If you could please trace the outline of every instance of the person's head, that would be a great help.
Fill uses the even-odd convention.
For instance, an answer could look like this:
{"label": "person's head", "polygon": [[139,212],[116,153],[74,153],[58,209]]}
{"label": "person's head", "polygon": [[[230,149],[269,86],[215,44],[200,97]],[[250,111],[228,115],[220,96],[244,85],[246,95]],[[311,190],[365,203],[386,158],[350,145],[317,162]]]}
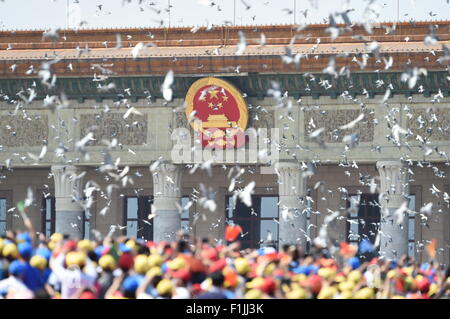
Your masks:
{"label": "person's head", "polygon": [[156,287],[156,289],[159,295],[160,296],[164,298],[171,298],[173,295],[173,291],[174,287],[172,281],[169,279],[165,278],[160,281],[159,282]]}
{"label": "person's head", "polygon": [[9,242],[3,248],[2,253],[5,258],[10,262],[11,262],[19,258],[19,253],[16,244]]}
{"label": "person's head", "polygon": [[24,241],[17,246],[20,257],[27,261],[30,260],[31,257],[33,252],[33,248],[31,244],[27,241]]}
{"label": "person's head", "polygon": [[16,260],[12,262],[11,263],[8,270],[10,275],[15,277],[18,278],[22,279],[25,274],[26,270],[26,265],[23,261],[17,260]]}
{"label": "person's head", "polygon": [[34,292],[34,299],[51,299],[51,297],[48,292],[44,289],[40,289]]}
{"label": "person's head", "polygon": [[106,254],[99,259],[99,265],[105,273],[106,272],[112,272],[117,268],[117,264],[116,261],[112,255]]}
{"label": "person's head", "polygon": [[208,276],[211,278],[211,282],[214,287],[218,287],[219,288],[223,287],[224,281],[224,276],[222,272],[223,271],[217,271],[212,273]]}
{"label": "person's head", "polygon": [[136,291],[139,286],[139,282],[137,276],[129,276],[123,281],[121,289],[122,293],[125,298],[132,298],[132,299],[136,298]]}

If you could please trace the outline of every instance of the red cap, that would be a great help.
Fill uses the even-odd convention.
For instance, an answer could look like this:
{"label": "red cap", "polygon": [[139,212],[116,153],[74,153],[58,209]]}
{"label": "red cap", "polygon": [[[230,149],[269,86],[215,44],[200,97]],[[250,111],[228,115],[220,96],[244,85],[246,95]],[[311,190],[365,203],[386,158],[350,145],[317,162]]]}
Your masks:
{"label": "red cap", "polygon": [[218,253],[216,249],[214,248],[209,248],[205,250],[203,250],[201,254],[203,258],[208,259],[212,261],[217,261],[218,259]]}
{"label": "red cap", "polygon": [[77,243],[73,240],[69,240],[64,243],[63,248],[65,250],[71,251],[75,249],[77,247]]}
{"label": "red cap", "polygon": [[276,282],[273,278],[269,277],[266,277],[264,283],[261,288],[263,292],[267,293],[271,293],[275,292],[277,286]]}
{"label": "red cap", "polygon": [[310,278],[306,281],[305,285],[310,288],[311,292],[315,293],[313,294],[318,294],[320,291],[322,287],[322,280],[320,276],[316,275],[313,275],[309,277]]}
{"label": "red cap", "polygon": [[189,261],[189,267],[191,272],[206,272],[206,267],[200,259],[194,258],[190,258]]}
{"label": "red cap", "polygon": [[417,287],[420,292],[424,294],[424,293],[428,293],[428,292],[430,288],[430,283],[428,279],[429,278],[423,277],[421,280],[416,282]]}
{"label": "red cap", "polygon": [[129,253],[124,253],[120,256],[119,261],[119,267],[123,270],[125,271],[130,269],[133,267],[134,263],[133,256]]}
{"label": "red cap", "polygon": [[191,275],[191,274],[187,268],[185,268],[175,271],[170,271],[170,275],[174,278],[178,278],[184,280],[184,281],[188,281],[190,279]]}
{"label": "red cap", "polygon": [[92,292],[90,291],[86,291],[84,292],[80,295],[79,299],[97,299],[96,295]]}
{"label": "red cap", "polygon": [[219,259],[219,260],[215,262],[210,266],[209,271],[211,273],[218,271],[223,270],[227,264],[226,260],[224,259]]}

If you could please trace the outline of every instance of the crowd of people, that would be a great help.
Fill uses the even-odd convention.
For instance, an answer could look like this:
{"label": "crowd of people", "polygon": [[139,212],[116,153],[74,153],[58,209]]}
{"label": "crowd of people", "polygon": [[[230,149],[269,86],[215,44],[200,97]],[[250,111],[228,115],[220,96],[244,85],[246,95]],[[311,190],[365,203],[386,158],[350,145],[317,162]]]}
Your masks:
{"label": "crowd of people", "polygon": [[239,240],[216,245],[209,239],[192,239],[180,234],[175,242],[155,242],[125,237],[112,238],[108,237],[102,240],[72,240],[57,232],[47,239],[43,235],[35,237],[27,233],[10,233],[0,238],[0,297],[8,299],[74,299],[124,299],[128,298],[145,299],[248,299],[269,298],[307,299],[378,299],[401,298],[424,299],[450,297],[450,271],[441,267],[432,259],[428,262],[420,264],[407,257],[397,260],[383,260],[366,251],[362,254],[362,247],[342,243],[338,257],[332,258],[326,248],[313,246],[306,252],[299,246],[283,246],[278,250],[271,245],[258,249],[242,249]]}

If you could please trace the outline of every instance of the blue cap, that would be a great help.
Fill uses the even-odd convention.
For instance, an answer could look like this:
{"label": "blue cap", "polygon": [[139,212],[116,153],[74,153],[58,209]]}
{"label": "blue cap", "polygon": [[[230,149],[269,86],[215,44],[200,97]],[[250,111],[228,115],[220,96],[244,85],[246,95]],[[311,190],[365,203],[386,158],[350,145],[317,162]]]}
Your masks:
{"label": "blue cap", "polygon": [[353,270],[357,269],[360,265],[360,262],[358,257],[353,257],[348,260],[348,265],[351,266],[352,270]]}
{"label": "blue cap", "polygon": [[125,291],[129,291],[131,292],[136,291],[139,285],[139,281],[137,276],[129,276],[123,281],[122,288]]}
{"label": "blue cap", "polygon": [[132,250],[131,248],[127,246],[123,243],[122,243],[120,244],[119,245],[119,249],[122,253],[131,252]]}
{"label": "blue cap", "polygon": [[9,273],[15,276],[19,276],[25,273],[26,271],[26,265],[24,262],[17,260],[16,260],[12,262],[9,267]]}
{"label": "blue cap", "polygon": [[368,252],[372,252],[374,250],[373,246],[369,240],[365,239],[359,244],[359,247],[360,253],[364,254],[364,253]]}
{"label": "blue cap", "polygon": [[163,273],[166,273],[168,270],[168,266],[167,262],[166,262],[162,264],[161,269]]}
{"label": "blue cap", "polygon": [[33,250],[33,248],[31,244],[27,242],[22,242],[24,243],[20,243],[17,248],[20,255],[24,258],[28,259],[31,257]]}
{"label": "blue cap", "polygon": [[28,235],[30,234],[25,232],[23,233],[19,233],[16,238],[18,242],[27,242],[31,244],[32,243],[32,239],[30,235]]}
{"label": "blue cap", "polygon": [[47,248],[39,248],[35,251],[35,255],[41,256],[45,258],[47,261],[50,260],[52,252]]}
{"label": "blue cap", "polygon": [[94,250],[95,253],[98,259],[101,257],[102,257],[103,249],[104,249],[103,245],[99,245],[101,246],[97,246]]}
{"label": "blue cap", "polygon": [[390,269],[392,269],[396,268],[398,264],[396,260],[392,260],[389,266]]}

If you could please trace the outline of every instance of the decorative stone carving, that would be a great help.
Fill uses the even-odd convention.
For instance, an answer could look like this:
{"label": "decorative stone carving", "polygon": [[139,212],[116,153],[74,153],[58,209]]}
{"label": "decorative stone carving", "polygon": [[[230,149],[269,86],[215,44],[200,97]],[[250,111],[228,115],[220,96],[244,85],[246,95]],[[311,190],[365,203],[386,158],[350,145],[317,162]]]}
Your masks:
{"label": "decorative stone carving", "polygon": [[279,196],[295,196],[297,197],[306,195],[306,179],[301,177],[301,172],[299,163],[295,162],[280,162],[276,164],[275,169],[278,175],[279,179]]}
{"label": "decorative stone carving", "polygon": [[187,120],[185,112],[176,112],[175,115],[175,123],[174,128],[190,128],[190,126]]}
{"label": "decorative stone carving", "polygon": [[285,244],[300,244],[304,247],[306,247],[306,239],[307,215],[304,202],[300,199],[306,195],[306,179],[302,176],[299,164],[296,162],[280,162],[276,164],[275,170],[278,176],[280,203],[280,217],[279,221],[280,243]]}
{"label": "decorative stone carving", "polygon": [[419,135],[424,138],[435,141],[450,141],[450,109],[433,109],[429,112],[426,111],[426,109],[415,109],[411,112],[413,116],[408,120],[409,128],[414,135],[409,136],[407,140],[415,140],[418,134]]}
{"label": "decorative stone carving", "polygon": [[91,146],[99,145],[103,139],[108,140],[115,138],[124,145],[141,145],[147,143],[148,122],[147,117],[145,114],[143,116],[132,114],[126,119],[123,118],[124,113],[106,113],[104,114],[85,114],[80,116],[80,132],[81,136],[85,136],[92,131],[96,140],[91,142]]}
{"label": "decorative stone carving", "polygon": [[181,188],[182,166],[169,163],[161,163],[153,173],[153,181],[154,203],[156,214],[154,221],[154,241],[172,241],[176,239],[176,233],[181,227],[181,221],[179,212],[179,208],[181,197]]}
{"label": "decorative stone carving", "polygon": [[407,201],[406,197],[409,193],[407,168],[399,161],[382,161],[377,163],[377,167],[379,171],[381,180],[380,191],[382,194],[380,203],[382,207],[382,216],[380,224],[380,256],[389,259],[397,259],[408,253],[408,218],[404,216],[399,220],[397,213],[398,208]]}
{"label": "decorative stone carving", "polygon": [[264,128],[269,130],[274,127],[274,113],[271,111],[263,111],[252,109],[253,110],[249,110],[249,120],[248,127],[250,128],[252,127],[257,130],[260,128]]}
{"label": "decorative stone carving", "polygon": [[25,118],[19,115],[14,116],[8,115],[0,116],[0,123],[3,123],[0,127],[0,145],[7,147],[25,147],[42,146],[44,141],[48,139],[48,115],[38,115]]}
{"label": "decorative stone carving", "polygon": [[181,180],[182,170],[179,165],[176,165],[168,163],[163,163],[158,166],[156,170],[153,174],[154,184],[154,193],[155,197],[180,197],[180,184]]}
{"label": "decorative stone carving", "polygon": [[50,168],[54,177],[55,188],[56,207],[56,211],[79,211],[83,209],[74,199],[80,199],[82,196],[82,182],[81,178],[77,178],[77,168],[73,166],[67,165],[54,165]]}
{"label": "decorative stone carving", "polygon": [[378,161],[377,164],[377,168],[380,174],[380,192],[386,195],[381,204],[383,207],[390,208],[398,208],[402,203],[406,201],[405,195],[409,195],[408,178],[407,169],[402,162],[398,161]]}
{"label": "decorative stone carving", "polygon": [[[373,110],[366,110],[364,119],[355,125],[354,129],[343,130],[339,130],[339,127],[344,125],[356,119],[360,114],[362,110],[347,110],[337,109],[335,110],[317,110],[305,111],[304,126],[305,135],[308,135],[315,130],[319,128],[325,128],[325,132],[323,136],[326,143],[341,143],[344,136],[354,133],[359,133],[359,142],[373,142],[374,138],[374,114]],[[315,125],[315,128],[310,125],[311,120],[312,118]]]}

